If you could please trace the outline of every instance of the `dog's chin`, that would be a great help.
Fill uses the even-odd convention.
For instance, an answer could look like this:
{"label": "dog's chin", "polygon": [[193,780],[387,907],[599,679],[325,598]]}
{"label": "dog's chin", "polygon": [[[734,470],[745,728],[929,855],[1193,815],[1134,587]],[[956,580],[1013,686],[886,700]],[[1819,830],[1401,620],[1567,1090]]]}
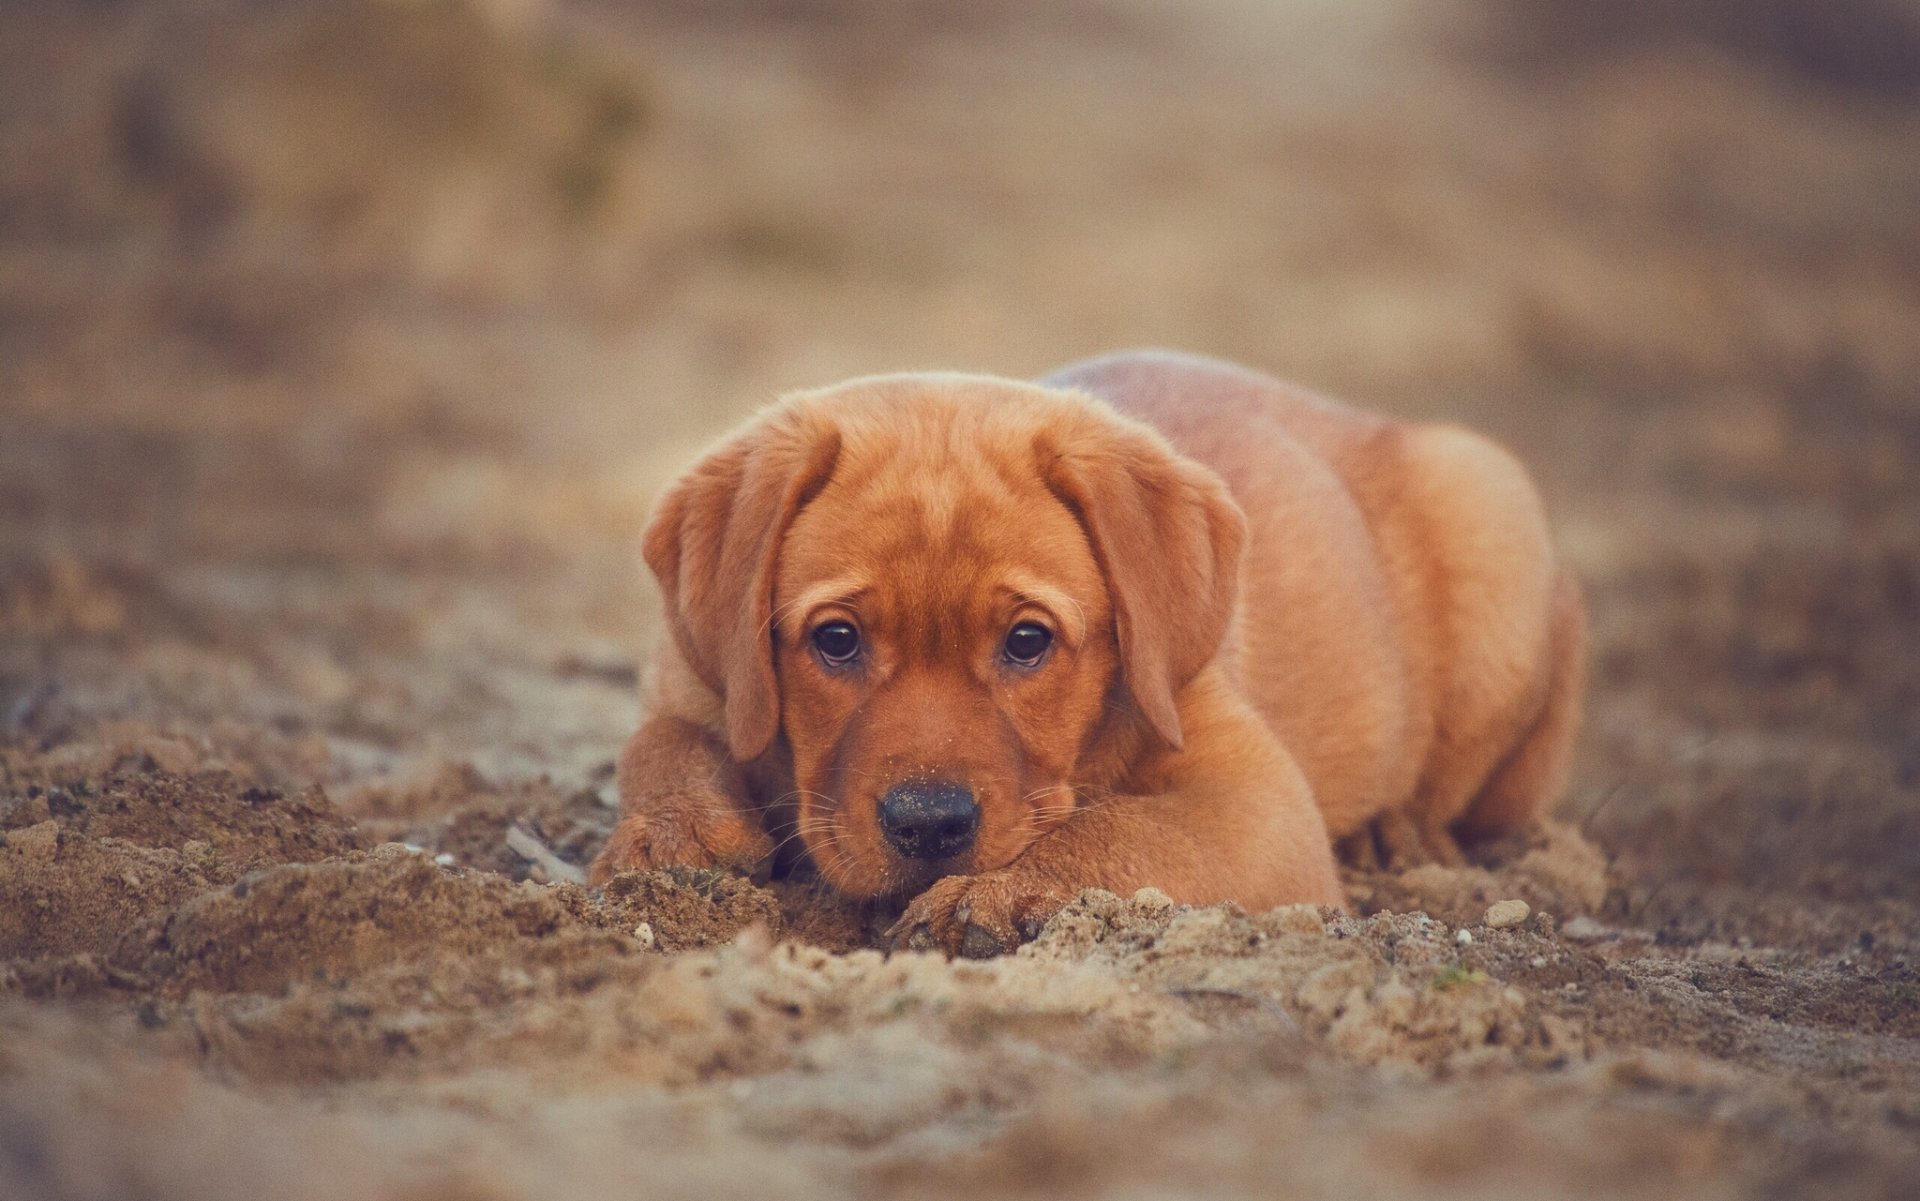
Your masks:
{"label": "dog's chin", "polygon": [[907,900],[917,895],[946,876],[971,874],[978,870],[973,864],[971,855],[961,855],[939,860],[917,860],[886,854],[840,864],[838,873],[820,872],[826,882],[843,895],[861,901]]}
{"label": "dog's chin", "polygon": [[892,865],[886,894],[889,898],[903,900],[919,894],[943,877],[973,873],[971,856],[957,856],[939,860],[914,860],[896,859]]}

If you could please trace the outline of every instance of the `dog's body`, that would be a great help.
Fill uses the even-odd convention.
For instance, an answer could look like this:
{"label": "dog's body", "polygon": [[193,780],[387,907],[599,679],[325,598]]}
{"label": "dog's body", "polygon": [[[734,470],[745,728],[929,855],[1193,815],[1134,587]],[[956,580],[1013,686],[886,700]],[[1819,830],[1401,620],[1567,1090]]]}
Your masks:
{"label": "dog's body", "polygon": [[1250,521],[1237,647],[1232,650],[1238,685],[1299,761],[1332,836],[1341,839],[1383,814],[1402,810],[1436,856],[1449,857],[1449,830],[1484,836],[1520,825],[1563,788],[1584,691],[1585,617],[1578,586],[1553,552],[1543,510],[1525,469],[1495,443],[1457,428],[1410,425],[1354,410],[1227,364],[1170,355],[1118,355],[1065,369],[1048,380],[1093,394],[1159,430],[1181,452],[1219,473]]}
{"label": "dog's body", "polygon": [[1143,352],[1076,364],[1035,385],[968,376],[888,376],[788,398],[704,460],[664,499],[646,540],[673,626],[648,678],[648,716],[621,759],[622,823],[593,869],[760,862],[775,853],[771,834],[792,830],[828,881],[853,895],[918,895],[901,923],[914,940],[970,952],[1010,946],[1084,887],[1159,887],[1181,902],[1343,904],[1328,839],[1375,834],[1389,855],[1457,855],[1453,835],[1490,835],[1525,822],[1563,787],[1583,692],[1585,628],[1578,588],[1554,557],[1540,503],[1522,467],[1492,443],[1458,429],[1401,424],[1321,400],[1230,364]]}

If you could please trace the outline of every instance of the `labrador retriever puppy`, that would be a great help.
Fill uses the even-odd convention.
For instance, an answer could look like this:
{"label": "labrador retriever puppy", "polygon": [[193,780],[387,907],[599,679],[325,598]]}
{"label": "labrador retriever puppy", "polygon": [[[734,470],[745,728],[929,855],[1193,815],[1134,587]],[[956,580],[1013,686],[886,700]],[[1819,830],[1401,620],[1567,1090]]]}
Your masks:
{"label": "labrador retriever puppy", "polygon": [[644,538],[644,555],[664,594],[668,630],[645,677],[645,718],[619,760],[622,818],[590,877],[655,866],[785,868],[804,858],[836,889],[859,898],[912,898],[894,932],[906,944],[981,955],[1015,946],[1082,889],[1158,887],[1180,903],[1344,905],[1330,839],[1399,861],[1459,857],[1457,838],[1483,838],[1524,824],[1563,788],[1583,698],[1585,618],[1578,586],[1556,557],[1538,495],[1521,465],[1491,441],[1454,427],[1406,424],[1339,405],[1231,364],[1160,352],[1132,352],[1070,366],[1035,384],[967,374],[872,377],[784,398],[719,445],[666,492]]}

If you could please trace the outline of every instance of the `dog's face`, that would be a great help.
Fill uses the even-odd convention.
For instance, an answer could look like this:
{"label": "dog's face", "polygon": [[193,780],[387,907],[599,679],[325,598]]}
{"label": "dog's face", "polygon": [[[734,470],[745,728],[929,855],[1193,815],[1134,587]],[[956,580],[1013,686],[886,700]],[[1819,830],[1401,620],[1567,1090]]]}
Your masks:
{"label": "dog's face", "polygon": [[1117,722],[1143,725],[1174,746],[1181,740],[1173,695],[1218,648],[1231,608],[1242,522],[1220,482],[1141,428],[1082,398],[1004,380],[907,376],[865,381],[789,400],[702,462],[665,499],[646,541],[682,653],[725,700],[728,739],[736,758],[753,759],[783,734],[793,762],[798,835],[825,878],[856,897],[914,893],[941,877],[1001,868],[1074,810],[1076,767]]}
{"label": "dog's face", "polygon": [[1098,564],[1078,523],[1031,472],[1010,477],[983,470],[989,460],[931,445],[896,449],[867,470],[850,461],[794,519],[781,548],[775,587],[776,657],[783,725],[793,756],[801,836],[826,877],[845,892],[913,892],[943,875],[989,870],[1010,862],[1036,835],[1071,811],[1069,776],[1119,674],[1111,610]]}

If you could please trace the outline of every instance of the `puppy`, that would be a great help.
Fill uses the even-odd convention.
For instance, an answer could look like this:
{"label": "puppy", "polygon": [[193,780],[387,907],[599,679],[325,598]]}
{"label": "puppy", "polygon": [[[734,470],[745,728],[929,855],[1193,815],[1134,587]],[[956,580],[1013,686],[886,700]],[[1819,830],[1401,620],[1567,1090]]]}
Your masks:
{"label": "puppy", "polygon": [[1585,635],[1581,594],[1553,551],[1540,501],[1523,467],[1491,442],[1457,428],[1406,424],[1350,409],[1229,364],[1163,353],[1129,353],[1070,366],[1036,384],[977,376],[920,374],[870,378],[785,398],[720,445],[667,491],[645,535],[644,554],[663,591],[669,627],[646,676],[644,721],[619,760],[622,818],[590,876],[663,865],[787,868],[804,856],[834,888],[860,898],[913,898],[894,933],[907,944],[980,955],[1015,946],[1082,889],[1159,887],[1179,903],[1344,905],[1329,839],[1351,839],[1392,859],[1458,858],[1457,837],[1483,838],[1526,822],[1563,787],[1582,702]]}

